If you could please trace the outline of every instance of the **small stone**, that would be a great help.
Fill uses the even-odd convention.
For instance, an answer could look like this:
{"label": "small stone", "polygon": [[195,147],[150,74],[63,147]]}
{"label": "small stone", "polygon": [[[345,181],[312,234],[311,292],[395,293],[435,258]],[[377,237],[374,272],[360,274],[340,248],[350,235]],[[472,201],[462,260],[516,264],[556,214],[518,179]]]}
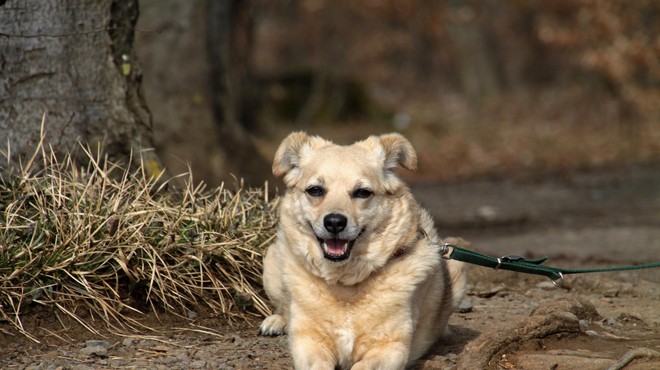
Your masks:
{"label": "small stone", "polygon": [[506,289],[505,285],[503,284],[498,284],[498,285],[491,287],[490,288],[476,293],[477,296],[481,298],[489,298],[493,297],[502,291]]}
{"label": "small stone", "polygon": [[615,318],[611,317],[608,317],[603,320],[603,324],[607,325],[612,326],[617,324],[617,320]]}
{"label": "small stone", "polygon": [[107,356],[107,348],[106,348],[102,346],[88,346],[81,349],[80,353],[85,356],[96,356],[103,357]]}
{"label": "small stone", "polygon": [[126,337],[128,338],[124,338],[122,342],[122,345],[126,347],[130,347],[134,345],[135,342],[133,338],[132,338]]}
{"label": "small stone", "polygon": [[190,357],[184,353],[181,353],[176,356],[177,361],[179,361],[185,363],[190,361]]}
{"label": "small stone", "polygon": [[459,304],[457,308],[457,309],[459,313],[467,313],[472,312],[473,307],[470,300],[468,299],[463,299]]}
{"label": "small stone", "polygon": [[602,338],[603,336],[595,331],[591,330],[587,330],[586,329],[585,334],[591,337],[598,338]]}
{"label": "small stone", "polygon": [[85,342],[85,346],[88,347],[95,347],[99,346],[104,348],[107,349],[108,349],[113,346],[108,341],[102,340],[88,340]]}
{"label": "small stone", "polygon": [[84,364],[78,364],[80,365],[75,365],[71,367],[71,369],[76,370],[94,370],[95,368],[91,366]]}
{"label": "small stone", "polygon": [[142,348],[148,348],[156,346],[160,344],[160,342],[150,339],[143,339],[139,341],[138,345]]}
{"label": "small stone", "polygon": [[189,319],[195,319],[200,315],[197,312],[190,310],[189,309],[186,313],[186,314]]}
{"label": "small stone", "polygon": [[206,360],[199,360],[191,362],[188,366],[191,368],[198,369],[203,368],[206,366],[207,362]]}
{"label": "small stone", "polygon": [[110,342],[103,340],[87,340],[85,343],[85,347],[80,350],[80,353],[85,356],[91,356],[95,355],[96,356],[103,357],[107,356],[108,349],[113,346]]}
{"label": "small stone", "polygon": [[545,290],[554,290],[558,288],[550,281],[543,281],[536,284],[536,286],[537,288]]}
{"label": "small stone", "polygon": [[137,361],[133,361],[126,364],[125,367],[130,368],[130,367],[135,368],[148,368],[148,367],[150,364],[146,361],[139,360]]}
{"label": "small stone", "polygon": [[579,320],[579,324],[581,332],[582,331],[586,331],[590,326],[590,325],[589,321],[585,320]]}
{"label": "small stone", "polygon": [[617,288],[613,289],[610,289],[603,292],[603,296],[607,298],[614,298],[618,296],[619,294],[619,289]]}
{"label": "small stone", "polygon": [[166,364],[170,364],[174,363],[179,362],[179,359],[177,357],[173,356],[167,356],[166,358],[161,361]]}

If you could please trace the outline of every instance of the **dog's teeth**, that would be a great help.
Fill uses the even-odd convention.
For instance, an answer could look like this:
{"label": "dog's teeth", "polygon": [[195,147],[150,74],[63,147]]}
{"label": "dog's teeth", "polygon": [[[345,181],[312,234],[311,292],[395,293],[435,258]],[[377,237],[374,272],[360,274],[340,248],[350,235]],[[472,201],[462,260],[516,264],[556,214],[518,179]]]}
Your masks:
{"label": "dog's teeth", "polygon": [[334,255],[340,255],[346,252],[348,244],[348,240],[338,239],[328,239],[324,241],[324,247],[327,252]]}

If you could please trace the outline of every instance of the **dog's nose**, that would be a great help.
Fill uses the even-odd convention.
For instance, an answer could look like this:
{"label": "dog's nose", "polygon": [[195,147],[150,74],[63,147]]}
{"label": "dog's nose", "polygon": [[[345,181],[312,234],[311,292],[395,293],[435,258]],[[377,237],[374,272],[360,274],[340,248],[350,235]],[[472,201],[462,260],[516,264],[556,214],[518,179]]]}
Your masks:
{"label": "dog's nose", "polygon": [[347,219],[344,215],[332,213],[325,216],[324,219],[324,226],[327,231],[334,234],[337,234],[344,230],[347,224]]}

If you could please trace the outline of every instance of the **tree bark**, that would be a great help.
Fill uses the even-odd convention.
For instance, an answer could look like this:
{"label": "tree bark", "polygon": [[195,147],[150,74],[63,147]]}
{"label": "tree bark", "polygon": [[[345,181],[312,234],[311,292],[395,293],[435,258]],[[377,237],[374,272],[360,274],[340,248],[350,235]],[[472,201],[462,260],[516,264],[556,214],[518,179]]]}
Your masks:
{"label": "tree bark", "polygon": [[[76,151],[79,141],[92,147],[100,145],[112,159],[122,159],[132,153],[142,153],[152,174],[162,169],[157,156],[153,151],[142,152],[151,147],[152,126],[151,117],[140,91],[141,72],[133,50],[134,28],[139,12],[137,0],[95,0],[82,3],[74,0],[9,0],[0,4],[0,148],[10,145],[11,161],[15,163],[30,155],[39,139],[42,115],[46,114],[45,127],[45,142],[57,152]],[[0,165],[11,165],[2,157]]]}
{"label": "tree bark", "polygon": [[207,4],[207,45],[209,61],[211,68],[211,81],[214,98],[213,103],[214,114],[219,136],[218,140],[227,153],[231,154],[231,162],[229,168],[232,172],[241,174],[248,184],[256,185],[265,178],[270,178],[270,165],[261,157],[248,132],[253,127],[250,122],[241,121],[250,114],[242,114],[244,108],[248,108],[250,100],[246,93],[246,89],[249,84],[248,66],[252,40],[251,2],[247,0],[227,0],[219,1],[209,0]]}
{"label": "tree bark", "polygon": [[451,16],[449,20],[450,28],[450,34],[457,50],[462,88],[472,106],[477,110],[480,106],[482,101],[487,98],[496,96],[500,94],[501,88],[492,56],[488,49],[485,39],[477,23],[475,11],[467,0],[451,0],[449,6]]}

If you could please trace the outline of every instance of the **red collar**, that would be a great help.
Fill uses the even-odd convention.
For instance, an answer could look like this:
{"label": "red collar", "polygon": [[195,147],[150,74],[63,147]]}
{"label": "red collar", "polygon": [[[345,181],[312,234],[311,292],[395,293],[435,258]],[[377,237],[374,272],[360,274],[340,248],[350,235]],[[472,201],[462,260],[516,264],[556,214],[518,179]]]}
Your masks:
{"label": "red collar", "polygon": [[421,228],[418,229],[418,234],[414,241],[407,245],[397,248],[394,252],[392,256],[393,258],[397,258],[403,255],[407,252],[408,248],[412,247],[415,243],[424,238],[428,237],[427,233]]}
{"label": "red collar", "polygon": [[406,253],[407,248],[405,247],[400,247],[402,248],[398,248],[393,254],[393,257],[396,258],[401,256]]}

